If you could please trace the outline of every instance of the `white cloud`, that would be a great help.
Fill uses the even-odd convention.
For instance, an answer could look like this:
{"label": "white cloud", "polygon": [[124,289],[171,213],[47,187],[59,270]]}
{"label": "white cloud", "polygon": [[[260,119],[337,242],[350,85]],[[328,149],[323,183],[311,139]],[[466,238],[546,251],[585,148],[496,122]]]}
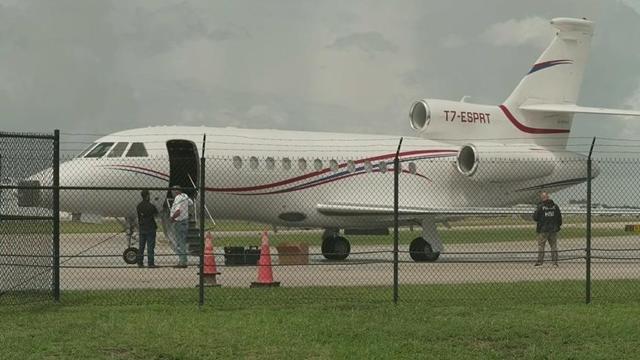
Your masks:
{"label": "white cloud", "polygon": [[547,46],[553,34],[553,29],[549,24],[549,20],[541,17],[528,17],[520,20],[512,19],[504,22],[496,23],[492,25],[480,35],[481,39],[496,46],[511,46],[532,45],[542,49]]}
{"label": "white cloud", "polygon": [[278,109],[275,109],[267,105],[254,105],[249,108],[246,115],[249,120],[254,123],[257,123],[263,126],[265,125],[272,124],[277,127],[285,125],[289,116],[284,112]]}
{"label": "white cloud", "polygon": [[635,92],[624,100],[624,104],[634,109],[640,109],[640,82]]}
{"label": "white cloud", "polygon": [[204,123],[207,118],[205,113],[203,111],[191,109],[182,109],[180,116],[180,121],[177,123],[180,125],[198,125]]}
{"label": "white cloud", "polygon": [[467,45],[467,42],[463,38],[458,35],[454,34],[450,34],[446,36],[445,36],[442,41],[442,46],[449,49],[458,48],[462,47]]}
{"label": "white cloud", "polygon": [[232,109],[222,109],[216,112],[214,117],[222,126],[230,126],[242,128],[286,128],[290,117],[288,113],[280,109],[276,106],[262,104],[250,105],[247,109],[230,110]]}
{"label": "white cloud", "polygon": [[[548,43],[552,31],[547,19],[556,15],[601,17],[585,79],[591,79],[591,85],[583,90],[585,105],[614,106],[634,92],[638,84],[628,81],[629,74],[636,74],[640,45],[622,36],[639,32],[640,18],[630,7],[633,0],[617,0],[620,6],[602,5],[601,0],[560,0],[549,2],[518,2],[505,8],[503,0],[465,1],[463,7],[475,16],[454,22],[449,15],[459,12],[460,2],[405,0],[399,13],[395,3],[357,1],[293,2],[220,2],[201,0],[64,0],[54,1],[0,0],[0,49],[6,49],[0,67],[0,107],[5,131],[49,128],[82,129],[92,133],[113,131],[128,127],[178,123],[197,125],[382,133],[411,133],[406,120],[407,109],[414,99],[425,97],[456,99],[467,93],[477,102],[496,103],[509,93],[540,48]],[[619,129],[595,120],[575,127],[589,136],[595,133],[614,137]],[[488,45],[521,46],[517,51]],[[541,17],[526,18],[523,14],[537,14]],[[610,66],[612,57],[617,58],[616,66]],[[640,124],[637,120],[624,124]]]}
{"label": "white cloud", "polygon": [[[636,138],[640,137],[640,122],[638,117],[625,117],[624,126],[620,127],[619,136],[622,138]],[[631,109],[640,111],[640,81],[637,88],[633,94],[628,97],[623,101],[624,107]]]}
{"label": "white cloud", "polygon": [[640,0],[621,0],[622,3],[632,8],[639,14],[640,14]]}
{"label": "white cloud", "polygon": [[337,38],[334,43],[328,46],[328,48],[340,50],[345,50],[347,49],[356,48],[370,55],[380,52],[397,52],[397,46],[385,38],[381,33],[375,32],[363,32],[361,33],[354,33],[347,36]]}

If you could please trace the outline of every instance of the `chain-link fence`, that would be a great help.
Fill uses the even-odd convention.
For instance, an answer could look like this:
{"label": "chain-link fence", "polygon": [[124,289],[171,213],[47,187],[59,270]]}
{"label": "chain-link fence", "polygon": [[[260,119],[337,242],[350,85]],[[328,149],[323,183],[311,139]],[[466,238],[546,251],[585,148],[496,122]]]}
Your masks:
{"label": "chain-link fence", "polygon": [[[57,167],[57,134],[11,133],[0,132],[0,303],[21,303],[33,301],[50,300],[58,295],[55,290],[58,273],[55,264],[56,222],[53,215],[53,206],[39,207],[35,203],[54,204],[54,194],[52,190],[54,178],[52,169]],[[42,171],[44,176],[42,182],[29,181],[29,176]]]}
{"label": "chain-link fence", "polygon": [[[590,252],[592,261],[590,275],[594,281],[598,281],[598,285],[592,286],[594,302],[602,298],[613,298],[621,300],[637,297],[637,292],[640,287],[640,232],[640,193],[636,184],[640,168],[640,160],[619,158],[617,159],[598,159],[593,161],[593,167],[599,170],[599,175],[592,183],[592,208],[604,214],[593,219],[591,232],[593,236],[590,245]],[[613,214],[617,209],[626,210],[630,215],[621,216]],[[623,286],[615,286],[611,284],[611,279],[618,279]]]}
{"label": "chain-link fence", "polygon": [[[588,157],[568,152],[555,152],[533,157],[525,147],[521,153],[496,153],[468,159],[455,148],[423,149],[415,144],[404,145],[396,155],[396,140],[371,151],[355,148],[330,157],[321,152],[267,151],[258,152],[247,149],[205,151],[193,141],[175,140],[156,143],[131,136],[92,144],[79,156],[61,158],[59,172],[60,239],[59,258],[52,249],[54,188],[52,139],[45,153],[28,151],[31,167],[22,171],[26,158],[15,157],[17,145],[3,141],[2,174],[13,174],[2,186],[4,200],[10,192],[16,199],[13,209],[22,215],[39,210],[49,227],[37,227],[32,218],[11,217],[3,200],[1,303],[22,302],[17,295],[35,288],[50,290],[58,284],[62,301],[100,303],[181,301],[238,306],[287,302],[378,302],[407,301],[429,304],[506,299],[535,302],[546,301],[624,300],[638,294],[636,279],[640,272],[638,237],[638,195],[632,178],[640,172],[640,160],[594,160],[590,178]],[[562,212],[562,225],[556,239],[542,239],[532,216],[541,192],[548,192]],[[138,225],[141,202],[156,209],[155,228]],[[27,266],[18,267],[25,255],[29,265],[36,263],[41,282],[30,279],[35,273]],[[181,202],[176,186],[188,199],[181,216],[175,212]],[[148,202],[143,202],[142,189],[149,192]],[[60,283],[51,280],[59,269]],[[29,278],[29,287],[16,285]]]}

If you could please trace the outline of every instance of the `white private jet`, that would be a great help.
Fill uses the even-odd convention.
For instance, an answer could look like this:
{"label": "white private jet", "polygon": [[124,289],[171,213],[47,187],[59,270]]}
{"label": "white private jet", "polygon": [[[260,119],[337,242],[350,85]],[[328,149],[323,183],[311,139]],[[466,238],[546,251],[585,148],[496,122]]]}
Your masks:
{"label": "white private jet", "polygon": [[[216,219],[238,219],[271,224],[275,226],[323,228],[322,253],[329,259],[344,259],[350,254],[350,243],[340,235],[339,229],[386,230],[393,222],[393,161],[399,137],[367,135],[224,128],[171,126],[141,128],[114,133],[103,137],[76,158],[60,165],[60,186],[79,186],[166,187],[171,185],[192,186],[199,178],[199,157],[202,152],[202,139],[206,133],[206,206]],[[514,205],[535,203],[539,190],[557,191],[586,181],[586,162],[562,162],[582,157],[565,149],[575,113],[640,116],[640,111],[583,107],[576,104],[593,32],[593,22],[584,19],[556,18],[550,22],[558,31],[550,44],[506,101],[497,106],[429,99],[415,101],[410,108],[410,124],[417,136],[404,139],[399,158],[401,165],[399,204],[400,221],[404,224],[420,223],[423,235],[410,243],[410,255],[416,261],[434,261],[444,249],[435,224],[453,217],[475,214],[515,213]],[[113,191],[61,191],[61,211],[133,219],[139,198],[138,191],[124,190],[117,197]],[[166,191],[152,191],[152,199],[162,208],[167,196]],[[40,181],[51,175],[49,170],[32,177],[30,181]],[[504,163],[483,160],[509,160],[508,166]]]}

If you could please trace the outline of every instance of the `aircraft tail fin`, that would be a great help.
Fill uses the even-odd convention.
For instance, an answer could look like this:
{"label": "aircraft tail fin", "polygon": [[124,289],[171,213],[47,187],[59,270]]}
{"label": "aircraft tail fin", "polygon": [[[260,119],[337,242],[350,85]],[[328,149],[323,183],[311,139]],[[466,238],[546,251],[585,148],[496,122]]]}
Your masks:
{"label": "aircraft tail fin", "polygon": [[[439,100],[426,99],[414,102],[410,111],[411,126],[425,137],[435,139],[459,140],[470,135],[468,124],[473,123],[490,125],[474,127],[472,138],[478,140],[486,140],[524,144],[532,143],[545,146],[564,147],[568,141],[575,113],[610,115],[640,116],[640,111],[577,106],[577,102],[587,61],[594,28],[594,23],[586,19],[564,18],[553,18],[550,23],[557,31],[549,45],[507,99],[496,110],[494,106],[480,105],[475,106],[462,102],[456,103]],[[431,122],[432,114],[443,121]],[[465,129],[460,132],[458,124]]]}
{"label": "aircraft tail fin", "polygon": [[550,22],[558,31],[550,44],[505,102],[504,105],[511,109],[515,109],[524,104],[546,103],[557,104],[575,104],[578,97],[584,71],[587,61],[594,27],[593,22],[584,19],[562,18],[555,18]]}
{"label": "aircraft tail fin", "polygon": [[577,101],[589,52],[594,26],[592,22],[585,19],[555,18],[550,22],[557,30],[555,37],[530,70],[500,107],[506,116],[522,130],[528,134],[533,143],[546,144],[550,138],[554,139],[553,143],[559,145],[566,144],[575,113],[613,115],[640,116],[640,111],[577,106]]}

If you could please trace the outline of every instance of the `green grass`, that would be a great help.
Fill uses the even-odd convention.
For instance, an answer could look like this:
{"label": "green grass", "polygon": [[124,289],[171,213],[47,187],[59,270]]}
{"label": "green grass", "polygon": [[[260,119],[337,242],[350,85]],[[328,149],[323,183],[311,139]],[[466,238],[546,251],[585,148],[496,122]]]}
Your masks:
{"label": "green grass", "polygon": [[[95,305],[98,300],[118,301],[121,291],[63,293],[63,304],[16,305],[0,307],[0,346],[3,359],[210,359],[217,358],[278,359],[351,359],[443,358],[447,359],[504,358],[542,359],[547,358],[602,359],[637,358],[639,349],[640,283],[636,281],[595,282],[594,305],[582,304],[583,282],[558,282],[464,285],[402,286],[400,290],[401,302],[395,306],[391,303],[391,288],[223,289],[207,289],[208,303],[200,309],[195,304],[196,290],[136,291],[135,296],[143,301],[140,305]],[[164,303],[153,303],[162,295]],[[623,295],[612,299],[611,294]]]}

